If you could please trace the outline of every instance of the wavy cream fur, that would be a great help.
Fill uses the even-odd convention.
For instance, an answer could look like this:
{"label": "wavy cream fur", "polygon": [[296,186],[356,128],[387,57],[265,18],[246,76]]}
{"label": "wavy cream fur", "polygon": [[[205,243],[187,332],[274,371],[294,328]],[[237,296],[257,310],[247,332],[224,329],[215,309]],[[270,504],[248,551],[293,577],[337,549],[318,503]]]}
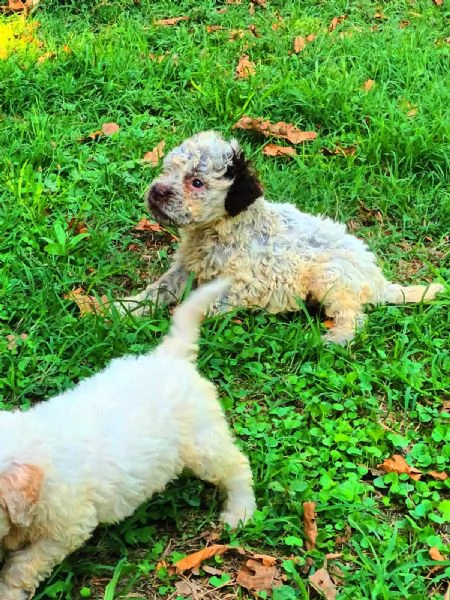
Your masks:
{"label": "wavy cream fur", "polygon": [[[406,287],[388,282],[378,266],[374,255],[363,241],[347,233],[345,226],[330,219],[301,212],[292,204],[270,203],[261,196],[234,217],[226,209],[227,202],[233,201],[233,184],[238,187],[239,172],[234,179],[227,178],[227,170],[233,167],[233,158],[242,156],[237,140],[225,141],[215,132],[209,131],[194,135],[166,156],[161,176],[155,180],[149,190],[147,201],[150,210],[160,222],[175,224],[180,228],[181,241],[169,271],[137,296],[125,299],[121,306],[140,315],[149,309],[142,303],[148,300],[171,303],[180,297],[189,274],[193,272],[199,283],[223,276],[231,278],[233,283],[227,295],[211,305],[212,311],[225,310],[229,307],[260,307],[272,313],[298,310],[298,300],[309,298],[322,303],[327,315],[334,320],[334,327],[324,336],[326,341],[344,344],[352,339],[365,318],[363,307],[367,304],[417,302],[434,298],[444,287],[439,284]],[[204,184],[204,190],[195,190],[190,182],[199,177]],[[160,199],[154,195],[157,189],[165,191],[166,196]]]}
{"label": "wavy cream fur", "polygon": [[247,459],[234,444],[213,385],[201,376],[192,362],[196,356],[199,323],[206,308],[214,297],[223,293],[228,284],[219,281],[199,288],[176,311],[170,333],[158,348],[149,354],[115,359],[101,372],[79,383],[75,388],[38,405],[25,412],[0,412],[0,547],[6,554],[6,560],[0,575],[0,600],[24,600],[63,558],[87,540],[98,523],[113,523],[125,518],[154,493],[160,491],[187,466],[199,477],[223,487],[227,497],[222,519],[233,526],[250,518],[255,508],[250,467]]}

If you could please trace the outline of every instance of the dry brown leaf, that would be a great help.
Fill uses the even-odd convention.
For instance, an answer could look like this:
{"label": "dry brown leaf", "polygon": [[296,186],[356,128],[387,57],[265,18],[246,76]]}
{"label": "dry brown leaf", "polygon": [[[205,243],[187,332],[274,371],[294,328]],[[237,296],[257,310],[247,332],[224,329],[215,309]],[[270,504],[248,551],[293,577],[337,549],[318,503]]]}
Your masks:
{"label": "dry brown leaf", "polygon": [[435,479],[439,480],[444,481],[448,478],[448,474],[446,472],[428,471],[427,474]]}
{"label": "dry brown leaf", "polygon": [[429,552],[430,557],[432,560],[439,561],[444,561],[446,560],[437,547],[430,547]]}
{"label": "dry brown leaf", "polygon": [[322,568],[309,577],[309,581],[313,588],[324,596],[328,600],[335,600],[337,593],[336,588],[329,574],[326,569]]}
{"label": "dry brown leaf", "polygon": [[179,573],[197,568],[199,568],[203,561],[217,555],[221,555],[231,548],[229,545],[214,544],[192,554],[191,554],[175,563],[175,567]]}
{"label": "dry brown leaf", "polygon": [[348,15],[341,15],[341,16],[333,18],[329,26],[329,30],[330,32],[334,31],[339,24],[348,18]]}
{"label": "dry brown leaf", "polygon": [[194,581],[189,580],[185,579],[180,581],[175,582],[175,587],[178,594],[184,597],[192,597],[197,598],[197,593],[198,587]]}
{"label": "dry brown leaf", "polygon": [[228,4],[232,4],[236,5],[241,4],[241,1],[243,0],[226,0],[227,5]]}
{"label": "dry brown leaf", "polygon": [[342,545],[347,543],[350,539],[352,531],[351,532],[351,527],[347,524],[345,527],[343,535],[337,536],[336,539],[336,545]]}
{"label": "dry brown leaf", "polygon": [[296,155],[297,153],[295,149],[291,147],[287,146],[283,146],[272,144],[268,144],[263,147],[262,151],[264,155],[276,157],[277,156],[286,156],[291,157]]}
{"label": "dry brown leaf", "polygon": [[244,54],[240,57],[238,65],[235,74],[235,78],[248,78],[250,75],[254,75],[256,72],[256,66],[253,62],[249,60],[249,56]]}
{"label": "dry brown leaf", "polygon": [[277,562],[279,560],[275,557],[269,555],[253,553],[255,554],[252,555],[255,560],[257,560],[261,561],[264,566],[269,567],[274,566]]}
{"label": "dry brown leaf", "polygon": [[410,25],[410,21],[406,20],[401,20],[399,26],[402,30]]}
{"label": "dry brown leaf", "polygon": [[450,413],[450,400],[444,400],[443,402],[442,411]]}
{"label": "dry brown leaf", "polygon": [[159,55],[152,53],[151,52],[148,56],[149,59],[155,62],[161,63],[166,57],[165,55]]}
{"label": "dry brown leaf", "polygon": [[181,17],[176,17],[158,20],[154,20],[154,24],[160,26],[169,26],[178,24],[179,22],[189,20],[189,16],[179,16]]}
{"label": "dry brown leaf", "polygon": [[303,51],[307,44],[311,42],[316,38],[316,34],[309,34],[309,35],[305,37],[301,36],[296,36],[294,39],[293,45],[294,49],[294,53],[299,53]]}
{"label": "dry brown leaf", "polygon": [[163,140],[157,144],[151,151],[145,153],[142,160],[149,163],[153,166],[157,166],[160,160],[164,154],[165,141]]}
{"label": "dry brown leaf", "polygon": [[256,591],[269,591],[281,585],[281,575],[278,569],[274,566],[267,566],[255,559],[248,559],[244,567],[239,570],[236,577],[236,581],[238,584],[246,589]]}
{"label": "dry brown leaf", "polygon": [[259,118],[252,118],[244,115],[233,127],[233,129],[241,129],[257,131],[265,136],[272,136],[278,138],[285,139],[294,144],[316,139],[317,135],[317,132],[307,131],[305,132],[300,130],[293,125],[282,122],[272,124],[270,121]]}
{"label": "dry brown leaf", "polygon": [[388,17],[381,12],[378,12],[374,14],[374,18],[377,19],[387,19]]}
{"label": "dry brown leaf", "polygon": [[338,553],[327,553],[325,556],[327,560],[331,560],[339,558],[343,555],[342,554],[341,552],[336,552]]}
{"label": "dry brown leaf", "polygon": [[7,6],[1,6],[0,9],[4,12],[28,12],[32,8],[38,4],[38,0],[24,0],[26,1],[18,0],[9,0]]}
{"label": "dry brown leaf", "polygon": [[322,153],[326,156],[338,155],[347,156],[354,156],[356,152],[356,146],[340,146],[338,143],[334,148],[330,148],[324,147],[321,149]]}
{"label": "dry brown leaf", "polygon": [[229,36],[229,40],[232,41],[233,41],[244,38],[245,30],[241,29],[234,29],[230,31]]}
{"label": "dry brown leaf", "polygon": [[164,231],[160,224],[151,221],[146,218],[142,218],[134,228],[134,230],[139,231],[150,231],[159,232]]}
{"label": "dry brown leaf", "polygon": [[444,597],[444,600],[450,600],[450,584],[449,582],[447,590]]}
{"label": "dry brown leaf", "polygon": [[303,518],[304,522],[304,530],[306,538],[306,549],[311,550],[315,549],[316,543],[317,534],[318,534],[316,518],[315,507],[316,506],[314,502],[304,502],[303,504],[304,514]]}
{"label": "dry brown leaf", "polygon": [[306,45],[306,39],[302,36],[296,36],[294,40],[293,47],[294,45],[294,53],[299,53],[305,49]]}
{"label": "dry brown leaf", "polygon": [[377,465],[378,468],[388,473],[392,472],[399,474],[408,474],[412,479],[417,481],[421,479],[422,473],[421,471],[410,466],[406,461],[403,456],[399,455],[394,455],[390,458],[386,458],[381,464]]}
{"label": "dry brown leaf", "polygon": [[17,340],[20,339],[24,341],[28,338],[28,335],[24,333],[19,335],[11,333],[13,334],[7,334],[6,338],[8,341],[7,349],[11,350],[15,349],[17,346]]}
{"label": "dry brown leaf", "polygon": [[68,221],[67,225],[67,229],[74,232],[75,234],[86,233],[88,232],[88,229],[86,223],[78,221],[76,217],[73,217]]}
{"label": "dry brown leaf", "polygon": [[363,86],[362,86],[364,91],[368,92],[373,88],[375,84],[375,80],[371,79],[369,79],[364,82]]}
{"label": "dry brown leaf", "polygon": [[110,136],[116,133],[120,130],[120,126],[116,123],[112,122],[107,122],[102,125],[101,129],[103,134],[109,136]]}
{"label": "dry brown leaf", "polygon": [[219,25],[207,25],[206,28],[207,32],[210,33],[217,31],[223,30],[224,29],[223,26]]}
{"label": "dry brown leaf", "polygon": [[55,52],[49,51],[43,54],[37,59],[37,63],[40,64],[44,63],[45,62],[50,59],[55,58],[56,56]]}
{"label": "dry brown leaf", "polygon": [[438,6],[439,6],[443,5],[444,0],[433,0],[434,4]]}
{"label": "dry brown leaf", "polygon": [[63,296],[65,299],[73,301],[76,303],[80,311],[81,316],[91,313],[105,314],[107,311],[109,301],[105,295],[100,296],[100,300],[93,296],[86,295],[82,288],[78,288]]}

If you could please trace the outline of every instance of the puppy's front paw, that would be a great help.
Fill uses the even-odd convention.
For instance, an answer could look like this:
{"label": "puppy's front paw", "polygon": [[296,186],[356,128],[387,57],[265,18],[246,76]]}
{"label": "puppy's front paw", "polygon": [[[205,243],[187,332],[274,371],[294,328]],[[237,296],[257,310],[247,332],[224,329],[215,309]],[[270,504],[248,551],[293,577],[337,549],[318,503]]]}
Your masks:
{"label": "puppy's front paw", "polygon": [[0,581],[0,596],[1,600],[27,600],[32,597],[33,594],[20,589],[12,587]]}

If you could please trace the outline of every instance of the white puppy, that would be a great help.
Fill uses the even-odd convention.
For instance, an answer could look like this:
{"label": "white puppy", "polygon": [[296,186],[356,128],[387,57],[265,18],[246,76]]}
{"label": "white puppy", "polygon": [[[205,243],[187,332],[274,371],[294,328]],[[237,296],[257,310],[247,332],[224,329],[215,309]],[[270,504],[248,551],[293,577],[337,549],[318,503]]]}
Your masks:
{"label": "white puppy", "polygon": [[225,310],[229,307],[261,307],[272,313],[299,310],[299,299],[309,299],[322,303],[328,317],[334,319],[334,327],[325,336],[326,341],[344,344],[354,337],[356,328],[364,322],[363,306],[367,304],[417,302],[434,298],[444,287],[439,284],[404,286],[388,282],[377,265],[375,257],[364,242],[346,232],[345,226],[328,218],[302,213],[292,204],[270,203],[263,198],[260,184],[252,173],[236,140],[226,141],[216,132],[208,131],[195,135],[170,152],[165,159],[162,173],[150,187],[145,201],[152,215],[163,224],[179,226],[181,241],[170,270],[138,295],[124,300],[118,306],[142,314],[149,308],[141,304],[147,300],[169,303],[178,300],[191,271],[199,283],[223,276],[231,277],[233,284],[226,297],[212,306],[212,310]]}
{"label": "white puppy", "polygon": [[133,513],[137,507],[154,493],[160,491],[186,467],[190,468],[197,476],[224,488],[227,496],[222,519],[233,527],[250,518],[255,509],[251,472],[247,458],[236,447],[219,403],[214,385],[201,376],[194,365],[201,317],[213,298],[224,292],[228,284],[218,280],[197,290],[175,311],[172,328],[162,344],[149,354],[115,359],[100,373],[79,383],[75,388],[38,405],[25,412],[0,412],[0,548],[4,553],[5,562],[0,574],[0,600],[25,600],[60,561],[86,541],[99,523],[114,523]]}

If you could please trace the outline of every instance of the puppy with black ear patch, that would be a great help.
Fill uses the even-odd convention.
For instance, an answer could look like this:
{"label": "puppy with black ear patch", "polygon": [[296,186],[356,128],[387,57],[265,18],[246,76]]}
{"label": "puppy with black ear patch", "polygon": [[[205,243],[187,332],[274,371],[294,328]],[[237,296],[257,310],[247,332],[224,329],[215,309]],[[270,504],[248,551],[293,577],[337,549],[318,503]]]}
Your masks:
{"label": "puppy with black ear patch", "polygon": [[346,232],[345,226],[328,218],[302,213],[292,204],[270,203],[264,199],[260,183],[252,172],[236,139],[226,141],[215,131],[205,131],[193,136],[171,151],[164,160],[162,173],[151,185],[146,196],[146,203],[151,214],[161,223],[177,226],[182,237],[169,271],[139,294],[118,302],[118,309],[143,314],[149,309],[144,303],[149,300],[166,304],[176,302],[183,292],[189,273],[193,272],[198,283],[226,275],[233,283],[226,297],[213,302],[211,311],[226,310],[232,307],[260,307],[272,313],[299,310],[298,300],[309,298],[322,304],[327,316],[334,319],[334,326],[324,337],[325,341],[344,344],[353,339],[356,330],[364,321],[363,306],[367,304],[417,302],[434,298],[444,287],[438,284],[403,286],[389,282],[377,266],[375,257],[364,242]]}

